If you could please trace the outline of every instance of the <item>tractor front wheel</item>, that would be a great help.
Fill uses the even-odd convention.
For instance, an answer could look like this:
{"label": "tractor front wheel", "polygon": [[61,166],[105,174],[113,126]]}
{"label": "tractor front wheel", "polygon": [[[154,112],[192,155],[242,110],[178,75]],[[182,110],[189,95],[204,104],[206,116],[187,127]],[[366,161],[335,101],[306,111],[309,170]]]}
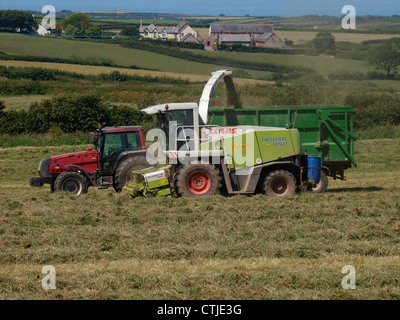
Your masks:
{"label": "tractor front wheel", "polygon": [[268,174],[265,179],[263,185],[263,193],[268,196],[275,197],[280,197],[284,196],[293,195],[296,193],[296,180],[292,173],[285,170],[277,170]]}
{"label": "tractor front wheel", "polygon": [[55,179],[54,184],[54,191],[57,192],[61,191],[68,192],[78,195],[88,193],[88,182],[86,178],[81,174],[77,172],[63,172]]}
{"label": "tractor front wheel", "polygon": [[177,173],[175,177],[175,189],[178,195],[180,196],[193,198],[197,197],[201,197],[211,195],[217,193],[221,186],[221,179],[218,171],[213,165],[205,164],[189,164],[180,168]]}

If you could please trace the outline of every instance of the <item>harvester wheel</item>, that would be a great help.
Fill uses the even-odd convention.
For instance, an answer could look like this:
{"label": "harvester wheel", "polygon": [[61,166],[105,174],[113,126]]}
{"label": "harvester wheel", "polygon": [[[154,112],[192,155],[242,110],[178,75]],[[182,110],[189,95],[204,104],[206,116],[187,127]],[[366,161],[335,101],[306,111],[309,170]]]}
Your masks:
{"label": "harvester wheel", "polygon": [[187,164],[179,169],[175,177],[175,187],[176,193],[180,196],[193,198],[197,197],[201,197],[211,195],[217,193],[221,186],[221,179],[218,171],[213,165],[207,164]]}
{"label": "harvester wheel", "polygon": [[328,187],[328,178],[326,174],[323,170],[321,170],[321,174],[320,181],[317,185],[310,190],[309,191],[313,193],[322,193],[326,192],[326,191]]}
{"label": "harvester wheel", "polygon": [[138,156],[132,157],[126,159],[121,162],[115,172],[114,187],[115,191],[120,192],[126,183],[134,178],[135,174],[132,171],[136,170],[149,169],[153,167],[147,162],[146,157],[142,156]]}
{"label": "harvester wheel", "polygon": [[86,178],[81,174],[77,172],[63,172],[55,179],[54,186],[54,192],[63,191],[78,195],[88,193],[88,182]]}
{"label": "harvester wheel", "polygon": [[296,180],[294,176],[290,172],[283,170],[277,170],[268,174],[265,179],[263,185],[263,193],[268,196],[275,197],[280,197],[290,195],[294,195],[296,192]]}

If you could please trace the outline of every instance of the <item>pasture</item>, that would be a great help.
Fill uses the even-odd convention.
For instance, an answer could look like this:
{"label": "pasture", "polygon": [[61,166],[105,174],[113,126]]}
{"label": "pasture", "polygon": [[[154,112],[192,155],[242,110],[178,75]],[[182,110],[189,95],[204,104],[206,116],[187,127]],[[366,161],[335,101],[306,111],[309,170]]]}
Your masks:
{"label": "pasture", "polygon": [[[400,277],[399,254],[400,225],[398,219],[400,205],[398,181],[400,177],[400,138],[356,141],[356,159],[360,167],[348,170],[346,181],[330,181],[330,187],[325,194],[301,194],[281,199],[268,198],[262,195],[222,197],[218,195],[203,199],[166,198],[132,199],[125,193],[117,194],[110,190],[90,189],[87,195],[77,197],[61,193],[51,194],[48,187],[36,189],[28,186],[29,177],[36,174],[38,161],[48,156],[81,150],[88,146],[73,146],[0,149],[0,299],[400,299]],[[57,290],[46,291],[41,288],[41,270],[44,265],[54,265],[57,273]],[[356,290],[344,290],[341,286],[344,265],[353,265],[356,270]]]}

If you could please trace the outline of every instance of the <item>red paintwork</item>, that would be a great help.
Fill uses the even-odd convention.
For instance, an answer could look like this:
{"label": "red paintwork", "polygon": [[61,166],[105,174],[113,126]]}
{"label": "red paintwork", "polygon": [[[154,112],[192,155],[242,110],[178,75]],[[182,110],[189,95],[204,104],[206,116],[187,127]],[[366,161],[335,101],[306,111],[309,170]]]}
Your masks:
{"label": "red paintwork", "polygon": [[138,127],[131,126],[129,127],[119,127],[104,129],[102,130],[106,133],[126,132],[142,131],[142,127],[136,126]]}
{"label": "red paintwork", "polygon": [[202,171],[194,171],[189,177],[187,182],[188,184],[189,189],[193,194],[200,195],[204,194],[208,192],[211,186],[211,180],[208,174]]}
{"label": "red paintwork", "polygon": [[142,147],[142,150],[146,150],[146,147],[144,135],[142,129],[139,133],[141,143]]}
{"label": "red paintwork", "polygon": [[52,157],[51,159],[49,171],[51,174],[59,174],[69,169],[64,169],[64,166],[71,165],[76,165],[84,169],[88,173],[93,173],[97,171],[98,167],[98,160],[97,162],[98,155],[96,149],[91,151],[79,152],[61,155]]}

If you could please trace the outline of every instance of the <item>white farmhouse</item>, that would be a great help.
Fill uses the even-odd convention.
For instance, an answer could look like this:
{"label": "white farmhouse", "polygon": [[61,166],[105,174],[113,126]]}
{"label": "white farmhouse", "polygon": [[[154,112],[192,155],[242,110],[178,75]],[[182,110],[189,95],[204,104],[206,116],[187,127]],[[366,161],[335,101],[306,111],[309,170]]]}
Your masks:
{"label": "white farmhouse", "polygon": [[147,26],[143,26],[141,20],[139,32],[141,36],[145,38],[149,38],[157,40],[158,39],[164,40],[173,39],[177,40],[179,42],[199,42],[197,38],[197,32],[186,23],[185,19],[176,26],[158,26],[155,18],[153,23]]}

